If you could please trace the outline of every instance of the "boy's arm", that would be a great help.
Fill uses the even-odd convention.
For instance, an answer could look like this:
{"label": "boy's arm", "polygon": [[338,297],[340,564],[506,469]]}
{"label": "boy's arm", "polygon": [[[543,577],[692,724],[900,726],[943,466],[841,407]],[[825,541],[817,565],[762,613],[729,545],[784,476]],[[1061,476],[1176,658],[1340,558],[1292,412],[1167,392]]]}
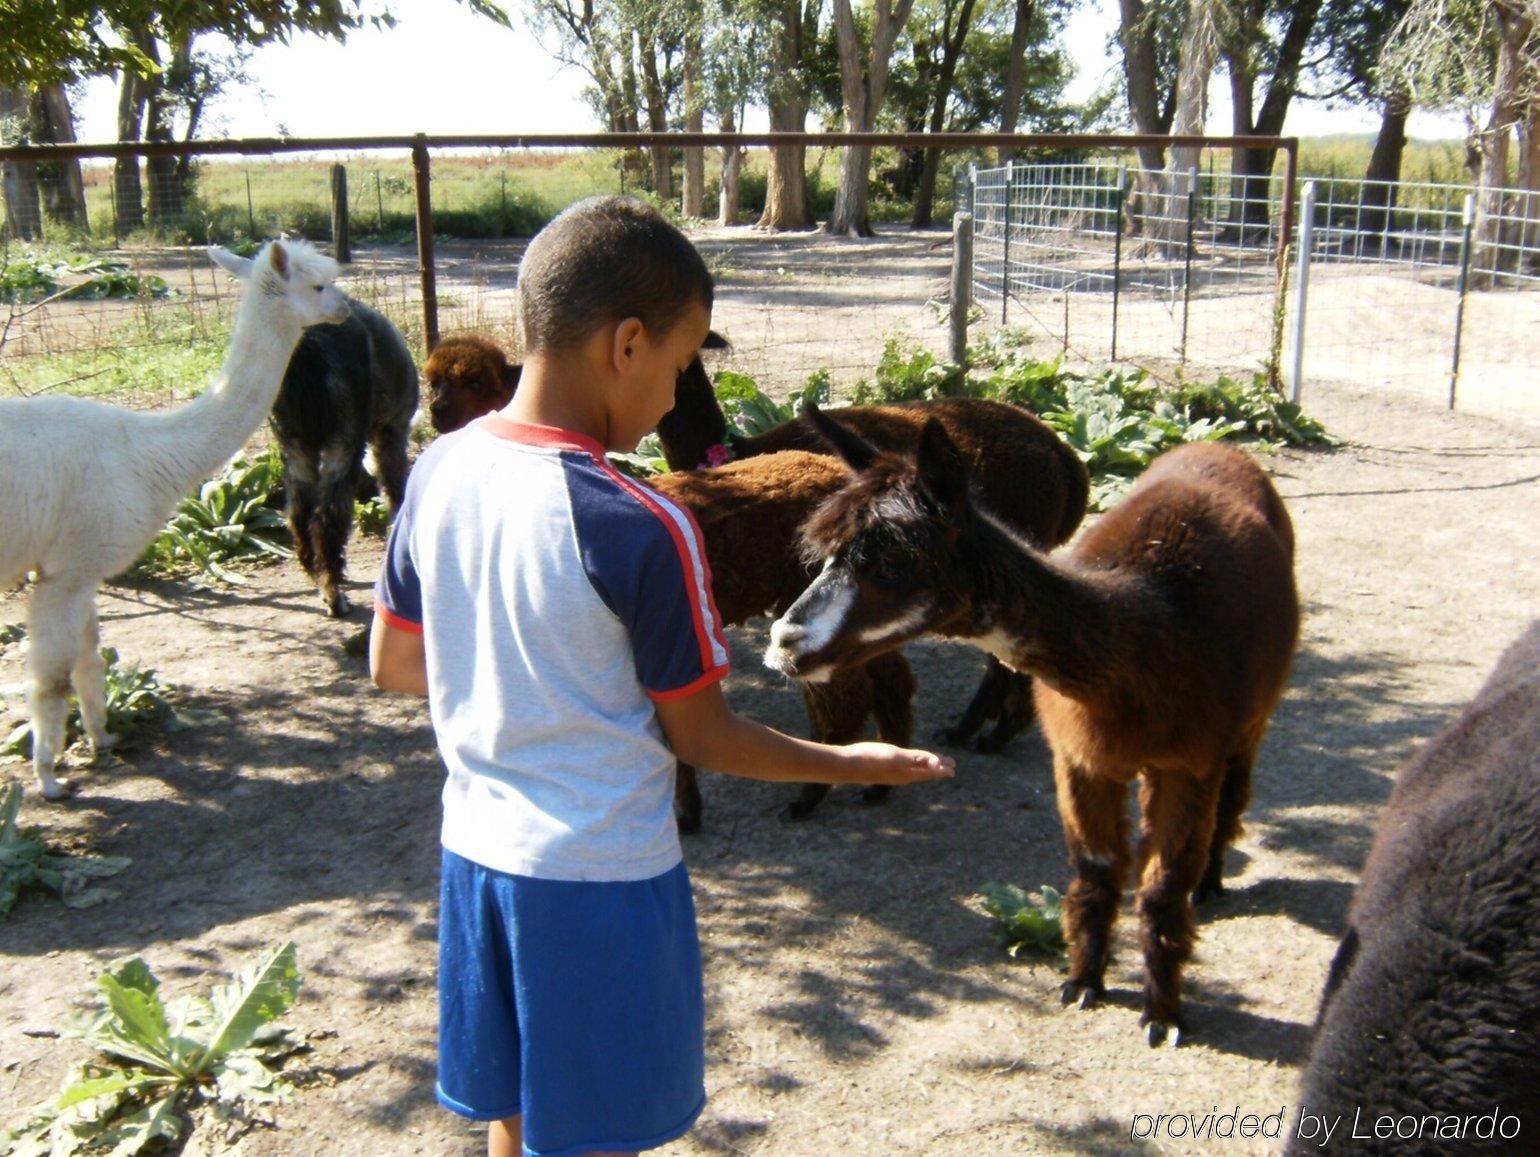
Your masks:
{"label": "boy's arm", "polygon": [[408,631],[392,626],[381,612],[376,608],[370,635],[370,673],[375,685],[385,691],[427,696],[427,676],[423,636],[420,632]]}
{"label": "boy's arm", "polygon": [[900,785],[950,777],[953,773],[952,759],[921,751],[901,749],[885,743],[864,742],[841,747],[790,737],[732,712],[725,703],[719,684],[714,683],[689,695],[654,702],[660,723],[678,759],[693,765],[749,778],[774,781]]}

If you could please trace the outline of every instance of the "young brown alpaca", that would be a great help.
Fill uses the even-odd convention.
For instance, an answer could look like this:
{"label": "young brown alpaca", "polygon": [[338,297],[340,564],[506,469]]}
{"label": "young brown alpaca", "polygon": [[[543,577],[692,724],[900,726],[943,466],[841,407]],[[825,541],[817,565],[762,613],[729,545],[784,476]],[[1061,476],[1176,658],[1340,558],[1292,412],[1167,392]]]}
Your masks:
{"label": "young brown alpaca", "polygon": [[[840,422],[882,450],[912,452],[927,421],[936,419],[963,453],[986,506],[1013,531],[1045,550],[1067,542],[1086,514],[1090,478],[1082,462],[1050,428],[1022,408],[996,401],[960,398],[841,408]],[[698,358],[678,379],[675,406],[658,424],[658,436],[671,469],[690,469],[787,450],[829,453],[829,446],[810,420],[802,416],[752,438],[731,435],[708,375]],[[1029,678],[1009,671],[990,655],[978,690],[957,723],[937,732],[938,741],[960,745],[972,742],[987,721],[997,721],[991,732],[976,739],[979,752],[996,752],[1033,720]]]}
{"label": "young brown alpaca", "polygon": [[[1431,742],[1401,770],[1383,811],[1323,994],[1312,1055],[1302,1080],[1300,1104],[1319,1121],[1346,1120],[1360,1106],[1368,1116],[1433,1117],[1439,1125],[1495,1111],[1513,1121],[1499,1136],[1487,1125],[1489,1146],[1470,1142],[1479,1132],[1432,1132],[1384,1143],[1386,1152],[1448,1152],[1453,1135],[1475,1148],[1532,1152],[1540,1125],[1540,769],[1540,621],[1506,651],[1481,691],[1450,728]],[[1292,1152],[1318,1149],[1297,1130]]]}
{"label": "young brown alpaca", "polygon": [[[738,625],[760,614],[779,614],[795,600],[811,578],[798,550],[800,525],[821,502],[844,486],[849,471],[827,454],[788,453],[764,456],[712,472],[682,471],[648,480],[687,508],[702,526],[717,607],[727,625]],[[859,739],[868,719],[874,719],[881,739],[905,746],[912,736],[912,697],[916,686],[907,661],[895,653],[841,674],[826,685],[802,688],[814,738],[835,744]],[[509,376],[501,349],[482,337],[455,337],[441,341],[425,367],[431,395],[443,401],[432,411],[435,427],[442,433],[507,404],[516,387],[517,371]],[[694,767],[680,763],[677,771],[675,803],[680,830],[692,834],[700,829],[703,806]],[[827,794],[828,785],[807,785],[781,815],[790,821],[808,817]],[[871,803],[887,798],[888,787],[863,788],[862,798]],[[707,348],[722,339],[709,334]]]}
{"label": "young brown alpaca", "polygon": [[1146,973],[1142,1020],[1152,1045],[1180,1036],[1180,975],[1195,938],[1190,897],[1221,893],[1223,852],[1239,832],[1256,751],[1284,685],[1299,630],[1291,523],[1264,472],[1244,453],[1218,444],[1190,444],[1159,457],[1123,500],[1065,550],[1050,556],[1021,541],[970,496],[967,462],[939,423],[926,424],[915,461],[882,452],[816,410],[811,417],[858,474],[803,530],[810,555],[824,560],[824,571],[773,628],[766,662],[785,673],[815,680],[928,632],[969,641],[1034,678],[1036,708],[1053,756],[1059,806],[1075,878],[1065,898],[1065,930],[1071,964],[1062,999],[1086,1007],[1102,996],[1113,924],[1130,858],[1124,804],[1128,783],[1140,779],[1137,903]]}
{"label": "young brown alpaca", "polygon": [[[849,481],[849,472],[831,456],[789,450],[702,471],[677,471],[648,479],[653,487],[689,510],[701,528],[711,574],[713,597],[724,623],[737,626],[759,615],[777,615],[792,605],[813,577],[798,549],[800,527],[809,515]],[[869,718],[875,719],[878,737],[900,746],[909,744],[912,734],[912,699],[916,685],[908,662],[895,651],[836,674],[828,683],[802,686],[813,739],[842,745],[859,739]],[[702,805],[694,768],[681,762],[676,777],[676,811],[682,832],[699,830]],[[828,785],[809,783],[781,815],[790,820],[806,818],[828,793]],[[861,798],[870,803],[886,799],[889,787],[864,787]]]}
{"label": "young brown alpaca", "polygon": [[509,362],[502,348],[493,341],[474,334],[457,334],[444,337],[435,347],[424,365],[422,375],[427,385],[429,417],[433,428],[441,434],[458,429],[477,417],[505,406],[513,397],[521,372],[521,365]]}

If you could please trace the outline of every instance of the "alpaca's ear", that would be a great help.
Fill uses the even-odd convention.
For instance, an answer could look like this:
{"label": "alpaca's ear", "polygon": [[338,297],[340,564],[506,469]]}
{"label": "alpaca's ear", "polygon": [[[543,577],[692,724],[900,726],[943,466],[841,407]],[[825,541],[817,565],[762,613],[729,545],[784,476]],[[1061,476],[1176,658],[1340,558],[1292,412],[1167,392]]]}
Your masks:
{"label": "alpaca's ear", "polygon": [[522,363],[505,363],[501,375],[503,383],[510,391],[516,391],[522,372]]}
{"label": "alpaca's ear", "polygon": [[239,256],[221,247],[215,246],[210,246],[207,251],[210,258],[214,263],[238,279],[245,280],[249,278],[254,264],[252,259]]}
{"label": "alpaca's ear", "polygon": [[957,509],[965,502],[968,490],[968,468],[962,454],[941,423],[934,418],[929,418],[923,427],[917,454],[917,462],[920,478],[925,487],[937,500],[950,509]]}
{"label": "alpaca's ear", "polygon": [[877,456],[876,448],[849,429],[820,410],[815,403],[808,401],[803,406],[801,413],[835,450],[838,454],[853,470],[860,471],[870,466]]}
{"label": "alpaca's ear", "polygon": [[730,342],[723,336],[713,330],[709,330],[705,340],[701,345],[701,350],[724,350],[732,348]]}
{"label": "alpaca's ear", "polygon": [[281,279],[288,280],[290,268],[290,259],[288,251],[281,240],[274,240],[268,248],[270,266]]}

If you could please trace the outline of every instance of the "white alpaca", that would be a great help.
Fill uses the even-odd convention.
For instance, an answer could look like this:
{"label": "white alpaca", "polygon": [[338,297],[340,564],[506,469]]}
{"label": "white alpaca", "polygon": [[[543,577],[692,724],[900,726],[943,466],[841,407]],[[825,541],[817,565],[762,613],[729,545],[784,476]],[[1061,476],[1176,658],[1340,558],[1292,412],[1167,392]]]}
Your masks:
{"label": "white alpaca", "polygon": [[344,320],[348,311],[345,295],[333,285],[337,264],[302,242],[273,241],[249,260],[214,247],[209,256],[245,284],[222,373],[203,394],[182,408],[142,413],[72,397],[0,399],[0,591],[35,575],[29,610],[29,690],[35,774],[45,797],[58,800],[70,790],[53,772],[64,744],[68,691],[73,684],[90,744],[97,752],[114,742],[105,727],[104,664],[100,656],[95,595],[102,581],[132,565],[161,529],[179,500],[238,452],[270,410],[304,327]]}

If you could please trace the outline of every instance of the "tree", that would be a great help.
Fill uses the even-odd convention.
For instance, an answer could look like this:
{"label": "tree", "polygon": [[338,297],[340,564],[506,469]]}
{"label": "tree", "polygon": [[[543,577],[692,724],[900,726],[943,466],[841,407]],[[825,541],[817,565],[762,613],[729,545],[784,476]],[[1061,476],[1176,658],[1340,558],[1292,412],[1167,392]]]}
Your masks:
{"label": "tree", "polygon": [[[748,100],[767,91],[765,45],[768,35],[768,18],[764,7],[750,0],[720,0],[706,15],[704,22],[705,42],[702,51],[702,83],[722,132],[732,133],[741,125]],[[744,149],[735,145],[722,146],[722,172],[717,219],[722,226],[736,224],[740,208],[740,180]]]}
{"label": "tree", "polygon": [[[805,132],[810,86],[808,72],[811,52],[816,41],[821,0],[769,0],[769,79],[765,91],[770,129],[775,132]],[[805,149],[801,146],[778,146],[770,148],[765,207],[756,227],[770,231],[807,228],[813,223],[807,203]]]}
{"label": "tree", "polygon": [[[870,49],[863,64],[861,46],[851,0],[832,0],[841,76],[841,124],[846,132],[872,132],[882,106],[894,44],[909,16],[915,0],[873,0],[870,29]],[[830,234],[855,237],[873,235],[867,209],[871,152],[869,146],[848,146],[842,149],[834,209],[825,227]]]}
{"label": "tree", "polygon": [[[1501,247],[1511,137],[1517,132],[1525,147],[1520,156],[1518,182],[1526,191],[1540,191],[1540,41],[1540,0],[1415,0],[1388,37],[1380,64],[1385,87],[1404,91],[1415,106],[1462,111],[1472,127],[1470,145],[1478,179],[1475,268],[1490,274],[1517,253]],[[1538,230],[1540,222],[1513,222],[1526,236]],[[1487,110],[1485,125],[1476,129],[1483,107]]]}

